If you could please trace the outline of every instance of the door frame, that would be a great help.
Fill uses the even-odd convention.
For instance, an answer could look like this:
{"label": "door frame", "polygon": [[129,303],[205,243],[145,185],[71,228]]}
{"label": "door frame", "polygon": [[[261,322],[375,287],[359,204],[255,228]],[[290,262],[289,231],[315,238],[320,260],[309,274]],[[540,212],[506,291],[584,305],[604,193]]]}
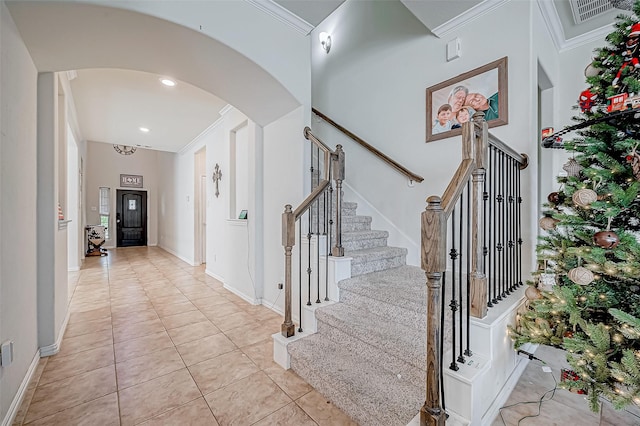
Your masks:
{"label": "door frame", "polygon": [[122,215],[122,195],[125,193],[131,193],[140,195],[142,199],[142,215],[144,243],[140,246],[148,246],[148,216],[147,212],[148,196],[148,192],[145,190],[121,189],[116,189],[116,247],[122,247],[122,232],[118,217]]}

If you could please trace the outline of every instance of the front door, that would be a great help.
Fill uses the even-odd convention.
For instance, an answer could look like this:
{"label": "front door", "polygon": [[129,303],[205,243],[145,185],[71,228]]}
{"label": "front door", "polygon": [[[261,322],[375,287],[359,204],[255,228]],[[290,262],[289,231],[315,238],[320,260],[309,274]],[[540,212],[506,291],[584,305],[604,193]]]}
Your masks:
{"label": "front door", "polygon": [[117,247],[140,246],[147,246],[147,195],[146,191],[123,190],[117,190],[117,210],[116,214],[117,236]]}

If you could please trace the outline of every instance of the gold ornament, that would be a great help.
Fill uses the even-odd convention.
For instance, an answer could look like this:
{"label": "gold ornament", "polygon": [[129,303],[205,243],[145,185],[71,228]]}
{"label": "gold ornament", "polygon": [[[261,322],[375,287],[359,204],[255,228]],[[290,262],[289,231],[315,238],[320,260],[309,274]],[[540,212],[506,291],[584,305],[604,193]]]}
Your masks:
{"label": "gold ornament", "polygon": [[536,300],[541,298],[542,297],[541,293],[537,288],[533,286],[529,286],[525,291],[525,297],[529,300]]}
{"label": "gold ornament", "polygon": [[579,285],[587,285],[591,283],[595,278],[593,272],[586,268],[582,267],[577,267],[569,271],[568,276],[570,280]]}
{"label": "gold ornament", "polygon": [[575,204],[581,207],[586,207],[597,200],[598,196],[596,192],[590,189],[580,189],[574,193],[572,199]]}
{"label": "gold ornament", "polygon": [[580,166],[574,158],[571,158],[568,162],[563,165],[563,170],[567,171],[567,176],[571,177],[575,177],[579,176],[581,169],[582,171],[582,166]]}
{"label": "gold ornament", "polygon": [[545,216],[539,220],[539,226],[544,230],[548,231],[554,229],[559,221],[559,220],[553,218],[549,216]]}

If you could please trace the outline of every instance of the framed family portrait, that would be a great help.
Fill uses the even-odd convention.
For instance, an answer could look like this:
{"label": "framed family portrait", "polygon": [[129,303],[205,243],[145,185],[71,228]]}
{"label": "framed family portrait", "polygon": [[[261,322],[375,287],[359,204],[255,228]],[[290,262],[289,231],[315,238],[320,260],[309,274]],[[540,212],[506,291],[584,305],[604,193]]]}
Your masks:
{"label": "framed family portrait", "polygon": [[483,111],[489,127],[494,127],[508,124],[508,82],[507,78],[508,58],[505,57],[430,87],[426,89],[426,143],[462,134],[461,127],[462,123],[469,121],[476,111]]}

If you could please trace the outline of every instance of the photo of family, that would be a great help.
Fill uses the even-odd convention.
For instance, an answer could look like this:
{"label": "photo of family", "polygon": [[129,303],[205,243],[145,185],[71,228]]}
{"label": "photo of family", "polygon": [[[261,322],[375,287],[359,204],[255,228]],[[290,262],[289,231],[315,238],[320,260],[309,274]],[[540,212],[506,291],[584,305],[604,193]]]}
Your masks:
{"label": "photo of family", "polygon": [[507,59],[506,57],[451,79],[427,89],[427,142],[457,135],[461,133],[460,129],[463,123],[469,121],[475,112],[482,111],[490,127],[507,124]]}

